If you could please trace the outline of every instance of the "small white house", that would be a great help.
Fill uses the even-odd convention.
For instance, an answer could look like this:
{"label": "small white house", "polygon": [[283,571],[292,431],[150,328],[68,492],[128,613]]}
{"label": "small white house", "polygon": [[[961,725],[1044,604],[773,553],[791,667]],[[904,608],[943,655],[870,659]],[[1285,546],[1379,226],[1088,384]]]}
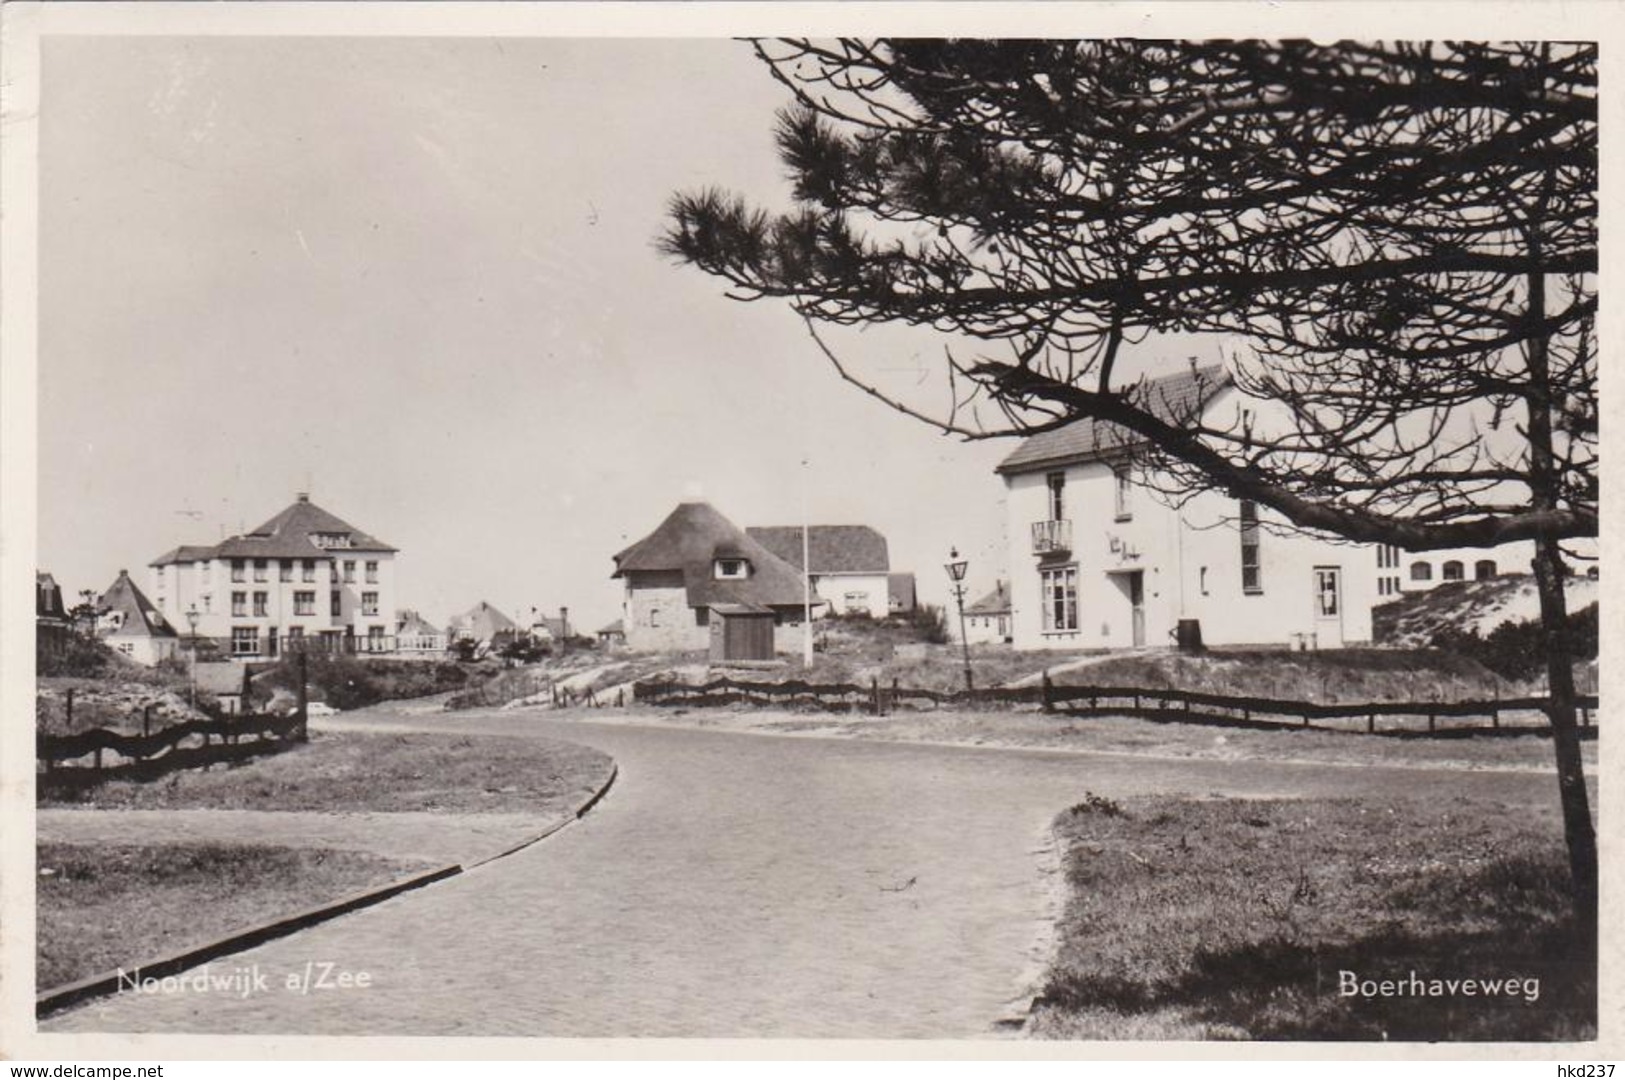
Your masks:
{"label": "small white house", "polygon": [[141,665],[153,666],[178,654],[179,634],[133,582],[126,571],[121,569],[115,581],[100,597],[96,606],[96,630],[98,638],[109,647]]}
{"label": "small white house", "polygon": [[970,644],[1000,644],[1009,643],[1013,640],[1010,596],[1007,583],[999,580],[993,590],[966,606],[964,613],[964,640]]}
{"label": "small white house", "polygon": [[[1254,503],[1213,492],[1198,494],[1178,509],[1156,499],[1130,457],[1133,447],[1119,428],[1087,419],[1026,438],[997,468],[1007,488],[1012,637],[1018,648],[1119,648],[1174,645],[1181,630],[1206,645],[1251,645],[1326,648],[1370,641],[1378,568],[1372,545],[1354,545],[1293,530]],[[1147,390],[1146,400],[1173,415],[1235,406],[1236,391],[1221,369],[1209,367],[1157,380]]]}

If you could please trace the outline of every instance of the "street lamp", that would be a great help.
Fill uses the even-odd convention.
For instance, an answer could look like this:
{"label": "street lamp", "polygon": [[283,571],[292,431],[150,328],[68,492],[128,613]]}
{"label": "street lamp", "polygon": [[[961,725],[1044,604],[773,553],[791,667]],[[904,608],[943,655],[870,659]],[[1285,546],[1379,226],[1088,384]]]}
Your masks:
{"label": "street lamp", "polygon": [[953,584],[952,592],[956,599],[960,623],[965,681],[967,692],[973,690],[973,684],[966,632],[964,605],[965,587],[964,580],[968,564],[966,560],[960,558],[956,548],[950,548],[950,562],[944,566]]}
{"label": "street lamp", "polygon": [[184,613],[189,627],[190,661],[189,669],[190,677],[190,703],[194,712],[196,707],[196,636],[196,630],[200,616],[194,604],[190,605]]}

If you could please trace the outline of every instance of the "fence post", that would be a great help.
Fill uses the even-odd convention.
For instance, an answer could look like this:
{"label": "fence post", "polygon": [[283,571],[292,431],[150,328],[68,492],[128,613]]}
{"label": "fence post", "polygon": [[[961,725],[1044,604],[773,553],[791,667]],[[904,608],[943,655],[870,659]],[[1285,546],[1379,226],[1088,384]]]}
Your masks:
{"label": "fence post", "polygon": [[1374,735],[1375,729],[1375,713],[1373,711],[1368,714],[1367,732]]}
{"label": "fence post", "polygon": [[1436,731],[1436,714],[1434,710],[1430,709],[1428,712],[1428,729],[1431,734]]}
{"label": "fence post", "polygon": [[1053,685],[1048,671],[1046,668],[1042,673],[1042,706],[1043,712],[1050,714],[1054,713]]}
{"label": "fence post", "polygon": [[70,687],[66,692],[66,699],[65,703],[66,713],[66,722],[67,730],[71,732],[73,727],[73,715],[74,689]]}
{"label": "fence post", "polygon": [[152,709],[152,705],[148,704],[143,707],[142,724],[142,733],[144,738],[150,736],[150,724]]}
{"label": "fence post", "polygon": [[888,703],[888,711],[895,711],[899,690],[899,683],[897,677],[894,676],[892,680],[891,693]]}
{"label": "fence post", "polygon": [[871,681],[871,714],[877,716],[880,714],[880,702],[877,677],[872,676]]}

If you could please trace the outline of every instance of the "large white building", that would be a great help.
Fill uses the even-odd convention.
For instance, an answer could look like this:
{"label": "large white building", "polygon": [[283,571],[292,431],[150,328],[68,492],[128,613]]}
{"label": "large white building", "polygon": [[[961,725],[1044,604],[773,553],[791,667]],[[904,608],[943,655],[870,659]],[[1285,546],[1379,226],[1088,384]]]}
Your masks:
{"label": "large white building", "polygon": [[294,503],[254,530],[212,546],[180,546],[149,563],[149,595],[156,608],[181,635],[213,638],[236,658],[274,658],[291,642],[314,643],[332,651],[387,652],[394,648],[395,549],[310,502],[307,494],[299,493]]}
{"label": "large white building", "polygon": [[[1020,648],[1110,648],[1174,644],[1181,622],[1206,645],[1255,645],[1326,648],[1371,641],[1371,608],[1377,599],[1378,562],[1370,545],[1354,545],[1292,531],[1254,503],[1211,492],[1198,494],[1176,509],[1157,499],[1134,469],[1122,431],[1102,422],[1084,420],[1026,438],[998,467],[1007,487],[1011,617],[1014,644]],[[1206,368],[1158,380],[1146,396],[1172,414],[1233,406],[1236,392],[1219,368]]]}

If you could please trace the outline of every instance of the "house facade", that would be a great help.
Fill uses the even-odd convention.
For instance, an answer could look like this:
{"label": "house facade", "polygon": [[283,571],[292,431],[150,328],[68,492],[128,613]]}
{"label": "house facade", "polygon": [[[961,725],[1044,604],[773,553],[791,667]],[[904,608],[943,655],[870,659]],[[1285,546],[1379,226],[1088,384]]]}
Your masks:
{"label": "house facade", "polygon": [[494,647],[509,643],[519,636],[519,627],[510,617],[487,602],[481,601],[466,612],[453,616],[448,627],[451,642],[472,641]]}
{"label": "house facade", "polygon": [[802,572],[766,548],[706,502],[681,502],[654,531],[614,556],[615,568],[612,577],[624,583],[622,626],[627,648],[638,651],[711,651],[713,618],[734,621],[741,642],[752,651],[759,650],[760,615],[771,615],[773,651],[790,650],[799,636],[809,597]]}
{"label": "house facade", "polygon": [[[1020,648],[1122,648],[1172,645],[1182,636],[1205,644],[1330,648],[1372,640],[1370,609],[1377,600],[1378,563],[1370,545],[1353,545],[1292,530],[1263,507],[1214,492],[1200,493],[1177,508],[1155,498],[1121,429],[1085,420],[1026,438],[997,468],[1007,487],[1012,642]],[[1147,388],[1148,399],[1174,417],[1217,408],[1237,393],[1219,369],[1209,367],[1154,381]]]}
{"label": "house facade", "polygon": [[862,614],[881,619],[890,613],[889,551],[885,536],[867,525],[816,525],[808,527],[804,539],[802,526],[748,527],[746,533],[753,539],[800,573],[805,550],[815,595],[825,602],[827,614]]}
{"label": "house facade", "polygon": [[294,503],[254,530],[212,546],[180,546],[149,563],[149,591],[158,610],[182,634],[214,639],[226,654],[239,659],[275,658],[293,643],[336,651],[387,652],[394,650],[392,619],[395,608],[395,549],[310,502],[307,494],[299,493]]}
{"label": "house facade", "polygon": [[1007,582],[998,581],[993,590],[965,607],[964,616],[964,640],[970,644],[1005,644],[1013,641],[1012,610]]}
{"label": "house facade", "polygon": [[407,610],[397,612],[395,622],[395,648],[399,655],[410,657],[438,658],[443,656],[448,647],[448,639],[445,631],[431,624],[416,611]]}
{"label": "house facade", "polygon": [[96,602],[96,635],[102,642],[122,655],[140,664],[152,666],[177,655],[180,636],[149,599],[134,583],[125,570],[120,570],[117,578]]}

